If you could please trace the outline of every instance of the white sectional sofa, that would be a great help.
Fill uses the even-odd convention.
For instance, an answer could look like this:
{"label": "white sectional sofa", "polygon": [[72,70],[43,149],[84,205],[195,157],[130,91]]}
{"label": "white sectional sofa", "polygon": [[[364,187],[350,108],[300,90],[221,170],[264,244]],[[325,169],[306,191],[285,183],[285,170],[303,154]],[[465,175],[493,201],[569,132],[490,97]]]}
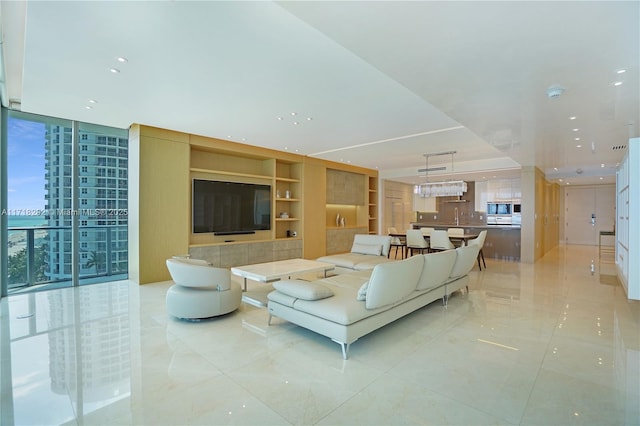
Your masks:
{"label": "white sectional sofa", "polygon": [[377,264],[389,262],[389,252],[392,238],[389,236],[361,234],[354,235],[354,241],[350,252],[324,256],[317,259],[319,261],[329,263],[336,265],[334,272],[339,274],[363,270],[372,270]]}
{"label": "white sectional sofa", "polygon": [[468,273],[474,266],[479,248],[475,246],[466,246],[453,250],[414,256],[404,260],[380,263],[371,270],[356,271],[314,281],[288,280],[273,283],[275,290],[268,294],[269,325],[273,317],[278,317],[330,338],[341,346],[343,358],[347,359],[350,345],[359,338],[438,299],[445,301],[451,293],[468,285]]}

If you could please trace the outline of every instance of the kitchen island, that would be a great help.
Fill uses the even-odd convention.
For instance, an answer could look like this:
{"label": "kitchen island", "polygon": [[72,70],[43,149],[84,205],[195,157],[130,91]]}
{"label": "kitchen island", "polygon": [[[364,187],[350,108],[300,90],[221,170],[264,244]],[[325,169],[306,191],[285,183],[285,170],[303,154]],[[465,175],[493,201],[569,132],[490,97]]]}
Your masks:
{"label": "kitchen island", "polygon": [[424,227],[428,227],[445,230],[449,228],[463,228],[466,233],[470,233],[477,234],[484,230],[487,230],[487,236],[483,248],[483,253],[486,258],[491,258],[510,261],[520,261],[521,230],[519,225],[471,225],[437,224],[422,222],[412,222],[410,227],[417,229]]}

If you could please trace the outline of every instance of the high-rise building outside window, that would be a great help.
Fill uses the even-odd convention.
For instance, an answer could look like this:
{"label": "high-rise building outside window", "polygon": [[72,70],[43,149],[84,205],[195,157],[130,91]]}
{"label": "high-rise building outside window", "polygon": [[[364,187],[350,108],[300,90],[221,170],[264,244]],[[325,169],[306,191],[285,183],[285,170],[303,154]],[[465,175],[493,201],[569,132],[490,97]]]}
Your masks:
{"label": "high-rise building outside window", "polygon": [[[8,210],[1,213],[8,215],[8,275],[7,280],[9,293],[27,288],[42,289],[71,283],[73,277],[72,250],[76,250],[80,261],[78,283],[83,284],[116,280],[126,278],[128,269],[127,236],[128,213],[127,209],[128,145],[128,133],[126,129],[118,129],[76,122],[79,142],[74,160],[73,123],[63,120],[15,112],[9,112],[7,142],[8,182]],[[73,217],[78,217],[78,245],[73,248]],[[77,187],[73,188],[73,173],[74,167],[79,177]],[[79,206],[77,211],[72,210],[73,205]]]}

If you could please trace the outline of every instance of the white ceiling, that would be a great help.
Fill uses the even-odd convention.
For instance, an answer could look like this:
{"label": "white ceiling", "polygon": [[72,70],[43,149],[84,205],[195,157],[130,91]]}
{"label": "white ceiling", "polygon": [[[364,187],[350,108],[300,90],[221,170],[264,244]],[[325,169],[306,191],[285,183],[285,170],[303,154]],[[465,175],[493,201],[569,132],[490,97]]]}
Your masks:
{"label": "white ceiling", "polygon": [[[381,176],[412,183],[425,178],[416,171],[426,165],[422,154],[456,150],[453,174],[466,179],[519,175],[519,166],[538,166],[550,178],[578,184],[613,183],[615,167],[626,150],[611,147],[625,145],[630,137],[639,136],[640,74],[640,2],[482,2],[376,2],[55,2],[1,2],[4,98],[19,100],[23,111],[125,128],[137,123],[225,139],[379,169]],[[446,164],[445,178],[452,176],[450,155],[430,159],[430,165]],[[545,91],[554,84],[567,89],[561,97],[550,100]],[[127,57],[127,63],[118,63],[116,57]]]}

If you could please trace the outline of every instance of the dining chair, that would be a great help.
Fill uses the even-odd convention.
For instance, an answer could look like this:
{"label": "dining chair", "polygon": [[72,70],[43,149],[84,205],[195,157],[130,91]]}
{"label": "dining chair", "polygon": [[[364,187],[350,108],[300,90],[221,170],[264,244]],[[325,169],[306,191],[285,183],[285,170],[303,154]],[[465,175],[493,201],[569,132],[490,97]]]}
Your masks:
{"label": "dining chair", "polygon": [[421,227],[420,230],[422,232],[423,236],[427,237],[431,235],[429,234],[435,229],[431,227]]}
{"label": "dining chair", "polygon": [[[395,251],[394,258],[397,259],[398,249],[401,248],[401,259],[405,259],[406,243],[406,238],[399,237],[395,236],[397,237],[392,237],[390,248],[388,255],[390,257],[391,248],[395,247]],[[397,228],[393,227],[388,227],[388,234],[398,234]]]}
{"label": "dining chair", "polygon": [[431,232],[430,239],[430,250],[435,251],[440,251],[447,250],[456,248],[452,242],[451,242],[448,236],[447,231],[443,230],[435,230]]}
{"label": "dining chair", "polygon": [[487,230],[482,230],[479,234],[477,238],[468,241],[469,246],[476,245],[474,246],[479,246],[479,250],[477,258],[478,265],[480,270],[482,270],[482,267],[480,263],[481,259],[485,269],[486,269],[486,264],[483,253],[482,248],[484,244],[486,238]]}
{"label": "dining chair", "polygon": [[[447,230],[447,234],[449,237],[464,236],[465,232],[463,228],[448,228]],[[465,244],[464,240],[459,241],[459,246],[464,246]]]}
{"label": "dining chair", "polygon": [[420,229],[408,229],[406,232],[407,254],[407,258],[413,255],[414,250],[418,250],[421,254],[425,252],[425,249],[428,253],[430,244],[424,237]]}

